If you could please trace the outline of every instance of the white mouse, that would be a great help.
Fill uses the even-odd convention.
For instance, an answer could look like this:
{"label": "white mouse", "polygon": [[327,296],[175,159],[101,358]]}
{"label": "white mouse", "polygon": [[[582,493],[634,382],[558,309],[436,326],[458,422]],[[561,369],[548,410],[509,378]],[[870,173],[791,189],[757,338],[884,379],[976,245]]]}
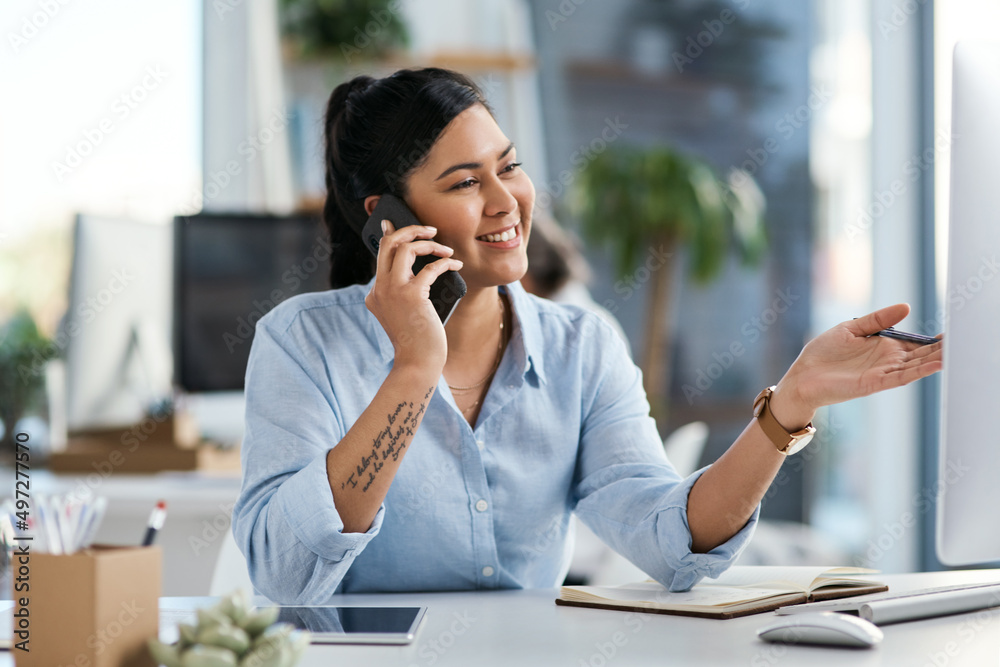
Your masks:
{"label": "white mouse", "polygon": [[832,612],[813,612],[783,616],[777,621],[757,630],[758,637],[766,641],[775,642],[845,646],[868,648],[880,642],[884,636],[882,630],[873,623],[855,616]]}

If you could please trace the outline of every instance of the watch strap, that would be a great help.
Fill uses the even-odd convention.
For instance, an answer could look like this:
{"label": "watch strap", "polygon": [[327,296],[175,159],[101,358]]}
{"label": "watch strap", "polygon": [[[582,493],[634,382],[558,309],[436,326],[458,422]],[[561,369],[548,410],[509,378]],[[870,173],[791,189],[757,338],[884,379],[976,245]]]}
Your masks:
{"label": "watch strap", "polygon": [[802,430],[792,433],[786,430],[775,418],[770,408],[770,397],[777,386],[772,386],[764,389],[756,398],[754,404],[754,414],[766,436],[770,439],[779,452],[787,454],[794,444],[803,437],[812,435],[816,430],[810,421]]}

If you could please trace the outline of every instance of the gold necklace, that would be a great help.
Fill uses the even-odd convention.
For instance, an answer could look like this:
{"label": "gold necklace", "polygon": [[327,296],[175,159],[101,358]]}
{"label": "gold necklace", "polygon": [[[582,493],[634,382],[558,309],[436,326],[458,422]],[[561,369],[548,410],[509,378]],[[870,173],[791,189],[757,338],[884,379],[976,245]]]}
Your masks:
{"label": "gold necklace", "polygon": [[[464,393],[480,387],[488,381],[496,371],[502,358],[502,354],[504,342],[504,332],[505,304],[498,292],[498,299],[500,306],[500,334],[496,358],[493,367],[485,377],[475,384],[467,387],[459,387],[448,384],[449,389],[453,392],[459,392]],[[470,408],[466,408],[465,412],[479,404],[478,399]]]}

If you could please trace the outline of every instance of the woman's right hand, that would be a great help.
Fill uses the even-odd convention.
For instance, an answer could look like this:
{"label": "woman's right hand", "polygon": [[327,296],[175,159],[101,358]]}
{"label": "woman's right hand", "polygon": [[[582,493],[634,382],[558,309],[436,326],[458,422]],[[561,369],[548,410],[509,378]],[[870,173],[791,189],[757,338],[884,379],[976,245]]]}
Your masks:
{"label": "woman's right hand", "polygon": [[[395,349],[395,366],[408,365],[432,368],[440,373],[447,358],[447,341],[443,325],[429,298],[431,285],[444,271],[461,269],[463,262],[450,258],[454,250],[430,239],[438,232],[433,226],[411,225],[395,230],[391,222],[383,220],[383,234],[379,247],[374,285],[365,300],[366,305],[382,325]],[[437,255],[443,259],[428,264],[417,275],[413,275],[413,265],[417,255]]]}

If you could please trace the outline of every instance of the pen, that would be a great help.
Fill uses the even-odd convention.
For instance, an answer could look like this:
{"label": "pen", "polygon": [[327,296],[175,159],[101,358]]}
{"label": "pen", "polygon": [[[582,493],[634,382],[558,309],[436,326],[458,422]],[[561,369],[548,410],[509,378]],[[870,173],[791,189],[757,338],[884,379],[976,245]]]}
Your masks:
{"label": "pen", "polygon": [[166,514],[166,502],[161,499],[151,513],[149,520],[147,524],[147,528],[142,542],[142,546],[151,546],[158,531],[162,528]]}
{"label": "pen", "polygon": [[885,329],[874,333],[873,335],[881,336],[918,344],[923,345],[932,344],[940,341],[939,339],[931,337],[895,330],[892,326]]}
{"label": "pen", "polygon": [[87,517],[82,523],[82,533],[80,541],[80,548],[86,548],[91,546],[107,508],[107,500],[105,496],[100,496],[90,505],[90,509]]}
{"label": "pen", "polygon": [[880,336],[915,343],[922,345],[932,344],[941,341],[937,338],[895,330],[892,326],[869,335],[870,336]]}

